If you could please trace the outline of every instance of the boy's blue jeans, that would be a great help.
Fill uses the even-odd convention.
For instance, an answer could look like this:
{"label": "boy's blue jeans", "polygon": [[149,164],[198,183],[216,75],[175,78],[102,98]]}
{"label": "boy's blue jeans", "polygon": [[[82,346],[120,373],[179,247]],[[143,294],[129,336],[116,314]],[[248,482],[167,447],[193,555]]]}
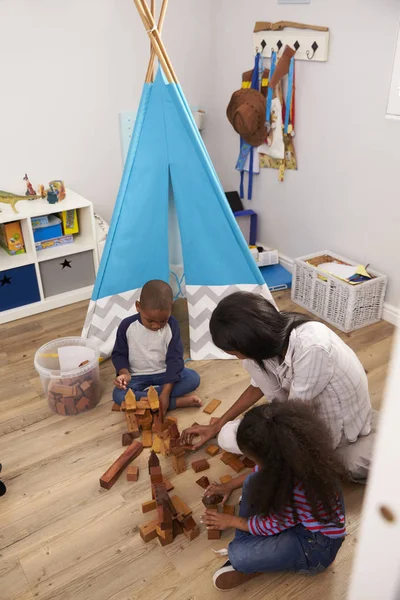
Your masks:
{"label": "boy's blue jeans", "polygon": [[[170,398],[169,410],[176,409],[176,398],[190,393],[197,389],[200,383],[200,377],[196,371],[186,368],[184,368],[181,374],[181,378],[179,382],[175,383]],[[139,399],[147,397],[147,393],[146,388],[153,386],[160,395],[165,378],[165,372],[160,374],[138,375],[132,377],[129,383],[128,387],[134,391],[136,398]],[[125,399],[126,391],[115,387],[113,391],[113,401],[117,404],[121,405],[123,400]]]}
{"label": "boy's blue jeans", "polygon": [[[327,568],[334,560],[339,549],[343,542],[343,538],[336,539],[330,538],[318,532],[314,533],[307,530],[304,526],[299,524],[278,534],[271,536],[255,536],[247,532],[236,530],[235,538],[229,545],[229,559],[232,565],[236,570],[246,573],[277,572],[283,571],[304,572],[315,574]],[[239,515],[246,518],[250,515],[248,500],[247,485],[250,475],[244,483]]]}

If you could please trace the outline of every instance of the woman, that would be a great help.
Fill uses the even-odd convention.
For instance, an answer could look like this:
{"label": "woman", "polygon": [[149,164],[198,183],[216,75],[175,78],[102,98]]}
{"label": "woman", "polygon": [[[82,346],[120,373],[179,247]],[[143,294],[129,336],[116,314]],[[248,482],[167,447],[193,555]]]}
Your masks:
{"label": "woman", "polygon": [[218,442],[221,447],[231,452],[241,454],[235,438],[240,421],[236,418],[265,396],[268,401],[295,399],[299,402],[311,403],[330,431],[334,449],[355,442],[359,436],[366,436],[370,433],[372,413],[368,389],[367,377],[361,364],[354,352],[333,332],[324,324],[313,321],[303,314],[279,312],[270,302],[260,295],[244,292],[237,292],[223,299],[213,312],[210,323],[210,330],[214,344],[226,352],[244,361],[243,365],[251,375],[251,384],[226,413],[211,425],[191,427],[183,432],[187,440],[199,435],[200,441],[194,445],[196,449],[219,433]]}
{"label": "woman", "polygon": [[222,530],[233,527],[237,530],[234,539],[229,545],[228,561],[217,570],[213,578],[215,587],[220,590],[230,590],[264,572],[282,572],[287,571],[314,574],[321,572],[333,562],[346,534],[344,506],[339,481],[343,469],[332,448],[329,432],[311,407],[296,401],[288,401],[284,403],[277,402],[252,408],[245,416],[239,425],[237,439],[241,451],[256,462],[255,473],[240,475],[226,484],[211,483],[204,495],[222,495],[225,503],[233,490],[243,487],[239,516],[207,510],[202,520],[208,528]]}

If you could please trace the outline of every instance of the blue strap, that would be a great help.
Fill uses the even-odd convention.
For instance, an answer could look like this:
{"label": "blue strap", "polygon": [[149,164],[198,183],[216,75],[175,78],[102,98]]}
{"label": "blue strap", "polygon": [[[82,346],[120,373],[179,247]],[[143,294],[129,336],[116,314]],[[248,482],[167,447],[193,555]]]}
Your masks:
{"label": "blue strap", "polygon": [[254,147],[251,147],[250,154],[249,163],[249,171],[248,192],[248,200],[252,200],[252,195],[253,175],[253,163],[254,151]]}
{"label": "blue strap", "polygon": [[[266,122],[270,123],[271,114],[271,110],[273,91],[272,87],[269,84],[268,89],[267,97],[266,112]],[[272,51],[271,56],[271,64],[269,77],[269,81],[270,81],[272,77],[275,70],[276,64],[276,59],[277,55],[275,51]]]}
{"label": "blue strap", "polygon": [[288,132],[288,128],[290,116],[291,103],[292,99],[293,82],[294,64],[294,57],[291,57],[288,78],[288,85],[287,94],[286,107],[284,127],[284,133],[287,134]]}
{"label": "blue strap", "polygon": [[[248,191],[248,200],[252,200],[253,166],[253,154],[254,150],[252,146],[240,139],[240,151],[236,166],[236,170],[240,170],[240,197],[244,199],[244,166],[248,156],[250,155]],[[256,53],[254,67],[252,74],[251,88],[259,90],[259,74],[261,54]]]}
{"label": "blue strap", "polygon": [[241,171],[240,174],[240,198],[244,199],[244,171]]}

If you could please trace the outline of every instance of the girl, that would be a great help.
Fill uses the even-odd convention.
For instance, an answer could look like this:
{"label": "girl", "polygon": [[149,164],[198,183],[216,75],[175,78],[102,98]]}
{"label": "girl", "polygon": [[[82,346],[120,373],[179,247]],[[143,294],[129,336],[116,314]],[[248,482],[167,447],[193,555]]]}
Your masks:
{"label": "girl", "polygon": [[222,494],[225,502],[233,490],[243,486],[242,498],[238,517],[206,510],[203,520],[207,528],[223,530],[229,527],[236,527],[236,534],[228,549],[229,560],[215,573],[213,581],[216,588],[222,590],[231,589],[262,573],[272,571],[284,571],[317,573],[328,567],[334,560],[346,534],[344,508],[338,481],[343,469],[333,452],[328,430],[310,407],[297,401],[290,401],[283,403],[275,402],[253,408],[245,415],[238,428],[237,439],[241,452],[256,462],[255,473],[238,477],[225,484],[211,484],[204,495]]}
{"label": "girl", "polygon": [[[264,396],[269,400],[285,401],[292,398],[313,405],[331,433],[333,448],[345,446],[370,433],[372,414],[366,374],[355,353],[333,332],[324,324],[313,321],[303,314],[279,312],[270,302],[260,295],[244,292],[237,292],[223,299],[214,310],[210,322],[210,329],[213,341],[217,347],[234,356],[244,360],[243,364],[251,376],[251,384],[225,414],[209,426],[194,426],[184,431],[186,439],[192,439],[194,434],[200,436],[196,449],[219,433],[218,443],[223,448],[234,453],[239,453],[236,436],[240,420],[234,420]],[[360,457],[360,473],[351,473],[355,478],[366,477],[369,462]],[[358,464],[353,455],[353,463]]]}

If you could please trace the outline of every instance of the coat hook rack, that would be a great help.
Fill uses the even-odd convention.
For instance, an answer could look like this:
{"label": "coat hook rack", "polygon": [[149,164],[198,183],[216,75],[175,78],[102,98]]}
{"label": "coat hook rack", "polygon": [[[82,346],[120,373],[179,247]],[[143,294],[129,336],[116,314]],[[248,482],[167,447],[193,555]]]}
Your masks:
{"label": "coat hook rack", "polygon": [[276,23],[266,22],[256,22],[254,30],[254,47],[256,51],[263,47],[262,53],[263,57],[270,58],[273,50],[278,53],[287,45],[296,51],[296,60],[306,60],[316,62],[323,62],[328,61],[330,28],[287,21],[281,21]]}

